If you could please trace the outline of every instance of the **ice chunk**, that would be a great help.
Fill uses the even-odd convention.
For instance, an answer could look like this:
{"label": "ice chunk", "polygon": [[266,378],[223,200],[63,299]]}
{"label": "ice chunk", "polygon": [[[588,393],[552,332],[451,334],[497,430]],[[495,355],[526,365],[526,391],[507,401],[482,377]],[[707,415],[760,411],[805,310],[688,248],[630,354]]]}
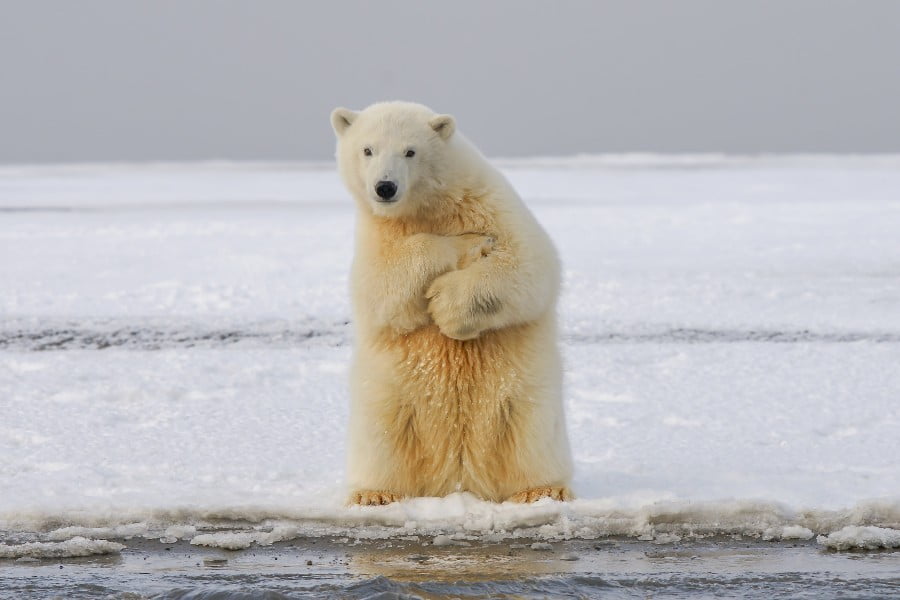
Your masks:
{"label": "ice chunk", "polygon": [[818,543],[829,549],[838,551],[851,550],[875,550],[885,548],[900,548],[900,530],[871,526],[847,526],[826,536],[821,536],[817,538]]}
{"label": "ice chunk", "polygon": [[14,545],[0,544],[0,558],[20,558],[24,557],[39,558],[59,558],[78,557],[116,553],[126,547],[121,544],[104,540],[90,539],[78,536],[62,542],[36,542]]}
{"label": "ice chunk", "polygon": [[221,548],[231,550],[237,550],[249,548],[256,540],[256,536],[252,533],[246,532],[221,532],[223,533],[203,534],[195,536],[191,541],[192,545],[204,546]]}

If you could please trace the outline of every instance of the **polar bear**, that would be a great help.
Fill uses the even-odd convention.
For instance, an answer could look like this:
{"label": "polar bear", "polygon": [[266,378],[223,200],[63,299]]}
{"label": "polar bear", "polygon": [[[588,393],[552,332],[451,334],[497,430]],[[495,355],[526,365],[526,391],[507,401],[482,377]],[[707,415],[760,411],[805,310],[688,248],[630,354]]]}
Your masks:
{"label": "polar bear", "polygon": [[571,460],[564,418],[555,312],[560,280],[558,258],[551,241],[508,182],[456,128],[454,118],[413,103],[385,101],[358,112],[335,108],[330,118],[336,135],[339,172],[358,208],[355,254],[350,275],[356,346],[351,373],[351,404],[348,455],[349,502],[366,505],[386,504],[409,496],[441,496],[465,490],[487,500],[529,502],[545,497],[570,499]]}

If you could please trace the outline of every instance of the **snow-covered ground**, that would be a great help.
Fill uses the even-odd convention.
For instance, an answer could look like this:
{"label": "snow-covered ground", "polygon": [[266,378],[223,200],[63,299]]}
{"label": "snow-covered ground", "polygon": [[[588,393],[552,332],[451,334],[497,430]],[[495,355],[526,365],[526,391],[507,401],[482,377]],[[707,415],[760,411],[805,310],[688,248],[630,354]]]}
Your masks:
{"label": "snow-covered ground", "polygon": [[819,538],[833,547],[900,545],[900,426],[900,157],[689,157],[627,156],[503,161],[506,172],[556,241],[565,266],[565,291],[560,306],[566,373],[566,406],[576,467],[574,503],[539,502],[536,506],[492,505],[461,494],[373,508],[345,508],[342,479],[351,329],[346,288],[353,233],[353,208],[331,165],[297,164],[0,167],[0,542],[31,545],[0,550],[0,557],[114,550],[119,546],[97,540],[138,536],[191,539],[198,543],[240,548],[305,535],[339,535],[354,538],[442,534],[485,539],[632,536],[663,542],[690,535],[737,534],[773,539]]}

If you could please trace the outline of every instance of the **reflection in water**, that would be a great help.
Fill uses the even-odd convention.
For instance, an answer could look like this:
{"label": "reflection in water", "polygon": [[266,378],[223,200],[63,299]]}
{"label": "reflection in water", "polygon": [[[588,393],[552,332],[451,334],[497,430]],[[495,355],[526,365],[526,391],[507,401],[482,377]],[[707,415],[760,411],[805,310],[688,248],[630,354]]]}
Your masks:
{"label": "reflection in water", "polygon": [[460,581],[464,582],[499,581],[554,574],[565,575],[574,571],[574,560],[561,560],[560,556],[569,559],[575,556],[570,553],[535,551],[521,544],[484,546],[423,546],[410,544],[398,547],[370,547],[352,554],[349,566],[350,573],[366,577],[377,576],[409,582],[431,581],[442,582]]}

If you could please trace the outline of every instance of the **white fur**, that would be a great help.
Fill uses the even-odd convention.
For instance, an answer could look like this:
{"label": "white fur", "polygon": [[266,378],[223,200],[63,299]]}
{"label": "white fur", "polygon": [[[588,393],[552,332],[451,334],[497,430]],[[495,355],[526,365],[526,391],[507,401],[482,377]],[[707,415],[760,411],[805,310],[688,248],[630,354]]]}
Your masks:
{"label": "white fur", "polygon": [[[559,288],[559,265],[552,242],[506,180],[456,128],[454,119],[414,103],[377,103],[358,113],[341,108],[332,112],[332,124],[338,137],[338,162],[341,175],[358,207],[356,252],[351,278],[356,335],[349,444],[348,481],[357,501],[374,503],[411,495],[439,495],[462,489],[499,501],[531,489],[566,489],[572,474],[561,399],[561,369],[556,340],[555,306]],[[374,186],[387,179],[398,185],[395,202],[380,202]]]}

